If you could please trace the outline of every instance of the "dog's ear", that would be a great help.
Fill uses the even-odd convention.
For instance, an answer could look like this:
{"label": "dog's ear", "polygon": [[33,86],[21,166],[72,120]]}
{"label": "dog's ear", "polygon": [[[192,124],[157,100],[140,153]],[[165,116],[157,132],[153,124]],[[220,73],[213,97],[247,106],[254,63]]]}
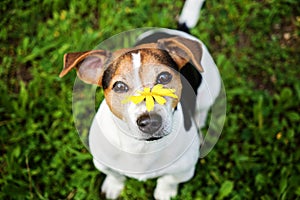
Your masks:
{"label": "dog's ear", "polygon": [[157,41],[158,48],[162,49],[167,51],[172,58],[176,63],[180,70],[186,63],[190,62],[202,73],[203,69],[201,65],[202,52],[202,48],[201,44],[197,41],[181,37],[170,37],[172,38],[161,39]]}
{"label": "dog's ear", "polygon": [[75,68],[77,72],[78,77],[85,82],[90,84],[94,84],[100,86],[102,85],[102,78],[104,70],[104,65],[107,59],[110,57],[111,53],[107,51],[103,50],[91,50],[91,51],[72,53],[68,53],[64,55],[64,67],[62,71],[59,76],[62,77],[68,73],[71,69]]}

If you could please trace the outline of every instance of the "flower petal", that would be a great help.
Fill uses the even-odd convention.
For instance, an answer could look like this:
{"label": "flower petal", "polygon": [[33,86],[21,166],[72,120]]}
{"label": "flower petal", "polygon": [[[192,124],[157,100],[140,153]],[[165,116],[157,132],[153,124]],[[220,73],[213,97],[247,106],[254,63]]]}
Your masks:
{"label": "flower petal", "polygon": [[145,96],[141,95],[139,96],[131,96],[130,99],[134,104],[138,104],[142,102],[145,98]]}
{"label": "flower petal", "polygon": [[176,94],[172,93],[167,93],[169,94],[165,94],[164,96],[168,96],[173,98],[178,99],[178,96]]}
{"label": "flower petal", "polygon": [[131,100],[131,96],[129,96],[127,97],[120,102],[123,104],[125,104],[130,102]]}
{"label": "flower petal", "polygon": [[146,87],[142,90],[144,91],[140,91],[136,92],[140,95],[135,96],[131,96],[126,98],[123,100],[122,99],[122,103],[127,103],[130,101],[134,103],[134,104],[138,104],[145,100],[146,100],[146,107],[149,112],[154,109],[155,101],[159,104],[162,105],[166,103],[166,99],[165,98],[166,96],[174,98],[178,98],[176,94],[173,93],[176,91],[175,89],[163,88],[165,86],[161,84],[157,84],[151,89],[148,87]]}
{"label": "flower petal", "polygon": [[153,110],[154,106],[154,100],[152,96],[146,96],[146,107],[149,113],[151,110]]}
{"label": "flower petal", "polygon": [[149,87],[145,87],[143,93],[150,93],[150,88]]}
{"label": "flower petal", "polygon": [[152,95],[165,96],[173,97],[174,98],[178,98],[177,95],[174,94],[175,90],[176,91],[175,89],[163,88],[163,85],[159,84],[158,84],[153,87],[151,93],[152,91]]}
{"label": "flower petal", "polygon": [[156,84],[152,89],[152,90],[150,91],[155,92],[163,88],[163,85],[161,84]]}
{"label": "flower petal", "polygon": [[161,106],[162,105],[166,103],[166,99],[163,97],[157,95],[153,95],[153,96],[155,100],[156,102],[157,100],[157,104],[158,102]]}

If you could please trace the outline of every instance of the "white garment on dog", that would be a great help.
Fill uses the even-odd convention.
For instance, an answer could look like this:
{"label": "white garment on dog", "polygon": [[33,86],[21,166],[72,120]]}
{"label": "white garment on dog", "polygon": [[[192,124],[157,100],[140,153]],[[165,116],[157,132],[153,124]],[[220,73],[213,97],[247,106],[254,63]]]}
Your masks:
{"label": "white garment on dog", "polygon": [[[96,161],[116,171],[128,174],[146,174],[155,173],[171,166],[183,156],[186,152],[190,152],[191,147],[199,146],[199,134],[195,126],[193,126],[187,131],[184,129],[182,108],[179,104],[174,114],[173,129],[171,133],[160,140],[152,141],[140,141],[126,135],[126,123],[116,118],[111,112],[105,100],[103,100],[91,126],[89,138],[89,145],[91,153]],[[197,157],[197,153],[193,153]]]}

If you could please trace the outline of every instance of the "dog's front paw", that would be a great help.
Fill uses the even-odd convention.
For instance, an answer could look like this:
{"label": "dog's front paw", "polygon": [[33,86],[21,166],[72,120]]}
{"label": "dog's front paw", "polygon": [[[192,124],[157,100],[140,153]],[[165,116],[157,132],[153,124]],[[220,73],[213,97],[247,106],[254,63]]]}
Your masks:
{"label": "dog's front paw", "polygon": [[171,198],[176,196],[177,194],[177,189],[178,185],[176,184],[168,185],[164,185],[158,184],[154,192],[154,196],[156,200],[170,200]]}
{"label": "dog's front paw", "polygon": [[120,177],[116,178],[116,177],[109,175],[105,178],[103,185],[102,183],[101,192],[104,193],[105,193],[106,198],[109,199],[114,199],[118,198],[118,197],[122,191],[124,187],[124,183],[125,179],[124,177]]}

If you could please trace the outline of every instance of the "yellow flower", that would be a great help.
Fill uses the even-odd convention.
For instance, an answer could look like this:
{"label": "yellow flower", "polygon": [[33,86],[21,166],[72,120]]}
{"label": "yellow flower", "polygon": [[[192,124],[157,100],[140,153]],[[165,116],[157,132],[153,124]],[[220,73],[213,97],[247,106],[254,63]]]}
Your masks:
{"label": "yellow flower", "polygon": [[279,131],[276,135],[276,139],[279,140],[281,139],[282,135],[281,131],[280,133]]}
{"label": "yellow flower", "polygon": [[156,84],[151,90],[149,87],[145,87],[143,91],[138,91],[139,95],[137,96],[131,96],[122,101],[122,103],[126,103],[129,101],[133,102],[134,104],[138,104],[145,100],[146,102],[146,107],[149,113],[154,108],[155,100],[158,104],[162,105],[166,103],[166,99],[163,97],[166,96],[178,99],[177,95],[174,94],[175,90],[176,89],[171,89],[163,88],[163,85],[161,84]]}

